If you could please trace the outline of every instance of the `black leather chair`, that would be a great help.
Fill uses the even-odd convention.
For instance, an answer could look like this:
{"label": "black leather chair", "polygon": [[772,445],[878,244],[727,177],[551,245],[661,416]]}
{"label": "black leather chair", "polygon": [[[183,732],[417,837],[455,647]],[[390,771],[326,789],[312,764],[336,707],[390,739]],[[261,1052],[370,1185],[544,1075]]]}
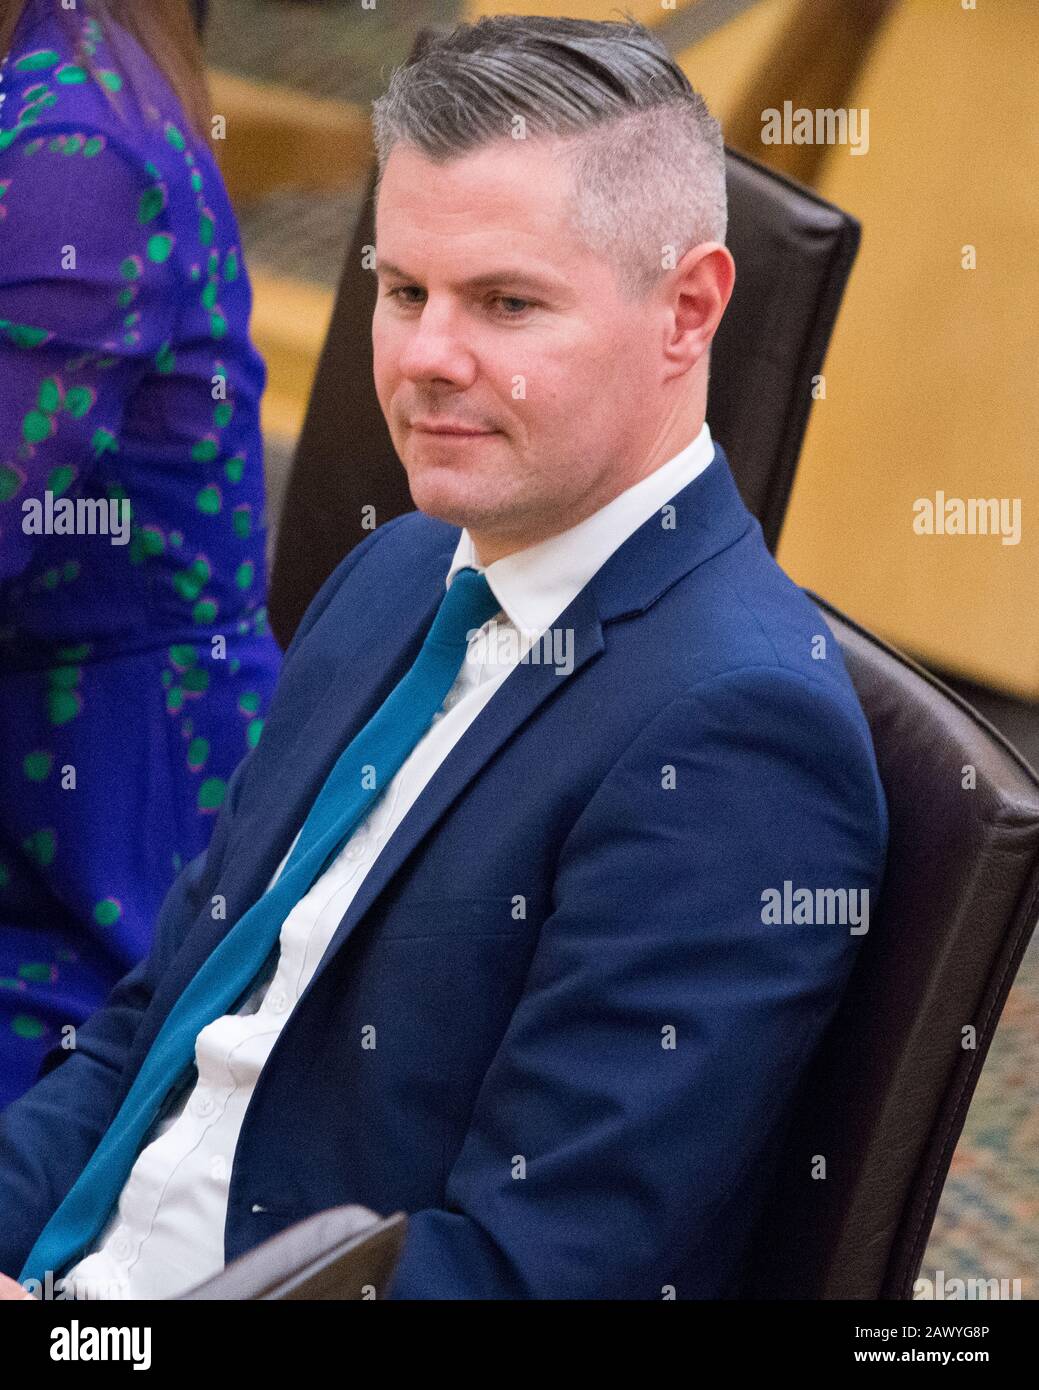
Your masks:
{"label": "black leather chair", "polygon": [[[811,405],[813,380],[819,374],[860,238],[859,222],[810,191],[728,149],[729,246],[738,269],[734,293],[713,344],[707,414],[712,434],[725,448],[744,501],[759,520],[771,550],[778,542]],[[345,262],[332,318],[279,517],[269,517],[274,555],[268,605],[271,628],[284,649],[315,593],[343,556],[365,537],[361,508],[373,505],[379,525],[413,508],[405,472],[397,457],[374,389],[371,328],[377,288],[374,276],[362,266],[363,248],[375,245],[373,206],[375,168]],[[419,53],[436,29],[421,32],[413,52]]]}
{"label": "black leather chair", "polygon": [[[978,712],[936,678],[816,596],[810,595],[836,635],[869,722],[890,813],[889,857],[882,896],[837,1013],[803,1081],[793,1110],[777,1183],[746,1263],[741,1295],[747,1298],[910,1299],[950,1162],[1011,984],[1039,917],[1039,778],[1026,761]],[[826,1157],[826,1180],[812,1176],[816,1154]]]}
{"label": "black leather chair", "polygon": [[[839,1008],[807,1071],[778,1143],[777,1177],[732,1296],[743,1299],[910,1299],[951,1159],[1011,984],[1039,917],[1039,778],[1015,749],[969,705],[928,672],[811,594],[842,652],[870,723],[890,813],[889,857],[883,892]],[[257,1247],[190,1296],[207,1298],[357,1298],[392,1285],[392,1268],[407,1226],[404,1212],[385,1219],[350,1207],[346,1262],[341,1228],[314,1218]],[[820,1155],[826,1162],[825,1180],[813,1175]]]}
{"label": "black leather chair", "polygon": [[284,1230],[227,1265],[218,1274],[179,1296],[179,1301],[364,1301],[385,1297],[402,1250],[408,1219],[403,1211],[384,1218],[357,1204],[324,1210]]}
{"label": "black leather chair", "polygon": [[[1005,999],[1039,913],[1039,780],[1018,753],[964,701],[911,661],[817,598],[821,622],[839,642],[870,723],[890,807],[891,835],[886,883],[846,993],[806,1075],[777,1146],[777,1179],[733,1292],[738,1298],[910,1298],[954,1149]],[[855,219],[729,150],[730,238],[738,273],[737,288],[714,345],[707,420],[731,459],[740,490],[775,548],[810,407],[812,378],[819,372],[860,234]],[[413,505],[373,390],[369,324],[374,300],[373,278],[361,269],[361,246],[374,243],[369,200],[353,240],[288,490],[277,543],[271,595],[272,626],[285,646],[314,593],[340,558],[362,538],[360,507],[374,503],[380,524]],[[340,1246],[325,1229],[305,1223],[286,1233],[296,1244],[260,1245],[209,1284],[206,1297],[278,1297],[271,1289],[300,1287],[286,1272],[286,1259],[304,1269],[325,1268]],[[373,1277],[366,1277],[364,1232],[352,1241],[349,1277],[324,1283],[321,1297],[357,1297],[358,1281],[375,1286],[385,1271],[385,1242],[372,1246]],[[826,1180],[811,1177],[816,1154],[826,1158]],[[404,1213],[387,1218],[401,1237]],[[974,768],[975,786],[963,786],[966,767]]]}

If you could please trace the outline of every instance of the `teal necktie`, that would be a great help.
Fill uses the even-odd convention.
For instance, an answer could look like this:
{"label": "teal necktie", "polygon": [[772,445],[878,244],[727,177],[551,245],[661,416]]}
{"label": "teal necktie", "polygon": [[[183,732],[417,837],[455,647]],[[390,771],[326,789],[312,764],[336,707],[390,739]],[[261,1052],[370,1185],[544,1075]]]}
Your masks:
{"label": "teal necktie", "polygon": [[455,574],[414,664],[338,759],[314,803],[280,878],[235,924],[198,970],[167,1016],[119,1110],[90,1159],[36,1241],[18,1280],[43,1279],[50,1269],[56,1279],[97,1236],[123,1188],[142,1142],[165,1097],[193,1059],[198,1032],[228,1011],[253,982],[275,946],[288,913],[319,878],[428,729],[457,676],[466,652],[468,636],[501,609],[484,575],[467,566]]}

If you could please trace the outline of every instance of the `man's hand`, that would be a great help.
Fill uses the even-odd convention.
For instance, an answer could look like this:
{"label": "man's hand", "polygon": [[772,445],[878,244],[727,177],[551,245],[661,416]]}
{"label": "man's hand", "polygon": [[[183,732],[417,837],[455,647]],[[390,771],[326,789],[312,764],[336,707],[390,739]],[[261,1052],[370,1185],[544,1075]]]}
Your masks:
{"label": "man's hand", "polygon": [[28,1292],[15,1280],[0,1273],[0,1300],[9,1300],[16,1301],[26,1299],[35,1299],[35,1295]]}

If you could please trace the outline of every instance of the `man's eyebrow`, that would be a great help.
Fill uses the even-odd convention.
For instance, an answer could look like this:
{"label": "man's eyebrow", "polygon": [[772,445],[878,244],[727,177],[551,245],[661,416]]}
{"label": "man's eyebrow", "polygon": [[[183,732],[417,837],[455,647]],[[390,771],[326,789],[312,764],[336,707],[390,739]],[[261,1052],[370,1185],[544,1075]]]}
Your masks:
{"label": "man's eyebrow", "polygon": [[[535,273],[518,268],[505,267],[473,277],[459,283],[459,288],[473,290],[506,284],[527,286],[548,293],[557,293],[566,289],[565,282],[541,276]],[[418,283],[416,278],[391,262],[383,260],[377,262],[374,271],[377,277],[382,274],[398,277],[410,283]]]}

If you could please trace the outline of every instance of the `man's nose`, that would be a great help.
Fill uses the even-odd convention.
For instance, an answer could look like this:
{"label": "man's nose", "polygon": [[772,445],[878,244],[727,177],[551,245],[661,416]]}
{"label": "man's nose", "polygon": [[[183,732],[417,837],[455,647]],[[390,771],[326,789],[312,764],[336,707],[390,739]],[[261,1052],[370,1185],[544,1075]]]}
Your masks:
{"label": "man's nose", "polygon": [[464,383],[474,375],[474,358],[463,313],[445,302],[427,301],[415,317],[405,338],[399,361],[400,372],[414,380],[441,378]]}

